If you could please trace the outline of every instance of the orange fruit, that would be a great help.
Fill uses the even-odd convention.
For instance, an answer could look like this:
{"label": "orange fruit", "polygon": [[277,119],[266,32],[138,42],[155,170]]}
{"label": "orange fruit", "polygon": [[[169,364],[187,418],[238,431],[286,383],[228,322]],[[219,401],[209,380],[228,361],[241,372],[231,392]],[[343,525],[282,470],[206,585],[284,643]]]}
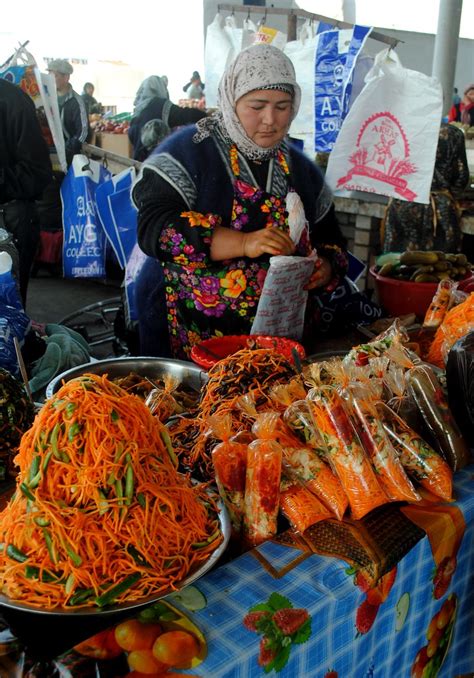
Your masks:
{"label": "orange fruit", "polygon": [[167,666],[155,658],[151,650],[134,650],[128,654],[128,663],[131,670],[136,671],[140,673],[149,675],[162,673],[166,670]]}
{"label": "orange fruit", "polygon": [[162,630],[161,626],[156,623],[143,623],[135,619],[131,619],[121,623],[115,628],[115,639],[118,645],[123,649],[127,651],[142,650],[151,650],[155,640]]}
{"label": "orange fruit", "polygon": [[152,650],[155,659],[168,665],[178,668],[185,668],[189,667],[191,660],[199,653],[199,646],[198,642],[194,636],[186,631],[177,630],[163,633],[155,640]]}
{"label": "orange fruit", "polygon": [[84,656],[100,659],[111,659],[117,657],[124,651],[118,644],[115,639],[114,633],[114,629],[107,629],[89,638],[75,646],[74,650]]}

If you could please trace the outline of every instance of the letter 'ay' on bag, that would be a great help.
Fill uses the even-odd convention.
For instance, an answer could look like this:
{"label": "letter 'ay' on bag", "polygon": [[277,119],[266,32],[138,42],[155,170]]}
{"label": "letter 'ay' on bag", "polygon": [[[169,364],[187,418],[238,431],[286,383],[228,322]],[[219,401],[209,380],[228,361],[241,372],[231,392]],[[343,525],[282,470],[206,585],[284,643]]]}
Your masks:
{"label": "letter 'ay' on bag", "polygon": [[98,216],[95,199],[96,188],[101,183],[110,180],[112,174],[99,163],[79,154],[75,156],[61,187],[61,196],[63,208],[63,226],[64,230],[63,253],[64,278],[104,278],[106,274],[106,237]]}

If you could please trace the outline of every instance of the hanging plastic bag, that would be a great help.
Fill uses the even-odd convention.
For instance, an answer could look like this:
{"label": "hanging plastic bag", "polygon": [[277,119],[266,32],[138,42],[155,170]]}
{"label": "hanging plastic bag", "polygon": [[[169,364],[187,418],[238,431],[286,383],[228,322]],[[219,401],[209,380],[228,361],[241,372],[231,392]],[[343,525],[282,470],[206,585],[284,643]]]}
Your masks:
{"label": "hanging plastic bag", "polygon": [[248,17],[243,21],[242,39],[241,48],[242,50],[248,47],[254,43],[255,35],[257,31],[257,27],[253,21]]}
{"label": "hanging plastic bag", "polygon": [[369,27],[356,25],[350,29],[325,31],[318,36],[315,55],[314,87],[315,131],[315,150],[321,152],[332,152],[349,105],[355,63],[372,29]]}
{"label": "hanging plastic bag", "polygon": [[95,195],[97,187],[100,183],[110,180],[112,174],[97,161],[88,159],[85,155],[78,154],[74,156],[73,161],[64,180],[61,185],[61,197],[63,208],[63,226],[64,230],[63,259],[64,278],[104,278],[106,274],[105,266],[106,254],[106,237],[97,214]]}
{"label": "hanging plastic bag", "polygon": [[438,80],[416,71],[403,68],[398,57],[394,52],[387,49],[377,54],[374,66],[366,77],[366,85],[354,103],[343,124],[329,159],[326,175],[327,182],[337,195],[350,196],[353,191],[363,191],[426,204],[428,203],[438,140],[442,109],[442,89]]}
{"label": "hanging plastic bag", "polygon": [[131,198],[131,189],[136,176],[136,169],[131,167],[112,177],[110,181],[104,181],[97,186],[95,197],[96,198],[97,212],[104,230],[121,268],[124,269],[137,242],[137,210]]}
{"label": "hanging plastic bag", "polygon": [[306,20],[301,29],[299,39],[287,43],[283,50],[293,63],[296,79],[301,89],[301,101],[297,116],[291,123],[291,136],[304,141],[304,149],[312,155],[314,151],[314,67],[315,51],[318,38],[313,32],[310,22]]}
{"label": "hanging plastic bag", "polygon": [[225,19],[218,12],[212,22],[207,28],[206,35],[204,61],[205,61],[206,105],[209,109],[217,106],[217,95],[218,87],[221,77],[227,66],[237,55],[240,51],[242,47],[243,31],[237,28],[234,17],[232,16]]}
{"label": "hanging plastic bag", "polygon": [[53,75],[40,73],[33,55],[21,45],[2,67],[0,71],[0,77],[19,86],[34,102],[42,134],[49,148],[53,170],[66,172],[67,168],[64,139],[60,114],[58,105],[55,80]]}

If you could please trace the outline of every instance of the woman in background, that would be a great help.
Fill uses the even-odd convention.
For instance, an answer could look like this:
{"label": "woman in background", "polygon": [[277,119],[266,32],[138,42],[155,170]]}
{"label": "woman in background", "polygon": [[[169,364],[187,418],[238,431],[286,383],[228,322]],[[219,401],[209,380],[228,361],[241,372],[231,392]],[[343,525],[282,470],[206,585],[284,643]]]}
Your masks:
{"label": "woman in background", "polygon": [[89,82],[84,83],[83,91],[81,97],[83,101],[88,115],[95,114],[100,114],[102,111],[102,105],[95,99],[93,95],[95,89],[93,84]]}
{"label": "woman in background", "polygon": [[155,75],[147,78],[143,81],[138,90],[134,102],[134,109],[128,133],[129,138],[133,148],[133,156],[135,160],[143,161],[149,154],[143,144],[141,136],[143,125],[152,120],[161,120],[172,132],[174,128],[196,122],[206,116],[205,112],[190,108],[181,108],[170,101],[167,87],[161,77]]}
{"label": "woman in background", "polygon": [[471,127],[474,127],[474,84],[470,84],[464,91],[462,100],[458,103],[454,103],[448,115],[448,122],[460,122]]}

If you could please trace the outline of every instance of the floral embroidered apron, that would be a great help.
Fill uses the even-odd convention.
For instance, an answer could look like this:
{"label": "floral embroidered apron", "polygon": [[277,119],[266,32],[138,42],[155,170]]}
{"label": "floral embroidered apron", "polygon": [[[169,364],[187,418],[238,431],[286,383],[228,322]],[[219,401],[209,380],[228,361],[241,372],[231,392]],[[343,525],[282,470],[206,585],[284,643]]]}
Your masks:
{"label": "floral embroidered apron", "polygon": [[[212,233],[212,226],[220,220],[214,215],[203,215],[187,211],[180,216],[188,216],[190,226],[175,232],[169,229],[168,237],[179,241],[174,262],[165,264],[164,268],[167,281],[168,320],[173,354],[182,358],[188,357],[190,348],[201,340],[216,336],[249,333],[253,321],[269,263],[269,255],[264,255],[255,259],[245,257],[218,262],[203,259],[203,241],[207,241],[205,249],[207,254]],[[233,177],[233,201],[230,228],[244,232],[252,232],[262,228],[276,226],[288,232],[288,214],[285,208],[285,197],[274,195],[241,180],[237,149],[233,146],[230,150],[230,158]],[[287,176],[289,172],[284,156],[281,152],[274,162],[279,162]],[[300,242],[301,252],[307,253],[309,242]],[[192,248],[192,255],[186,257]],[[301,240],[308,239],[306,234]]]}

